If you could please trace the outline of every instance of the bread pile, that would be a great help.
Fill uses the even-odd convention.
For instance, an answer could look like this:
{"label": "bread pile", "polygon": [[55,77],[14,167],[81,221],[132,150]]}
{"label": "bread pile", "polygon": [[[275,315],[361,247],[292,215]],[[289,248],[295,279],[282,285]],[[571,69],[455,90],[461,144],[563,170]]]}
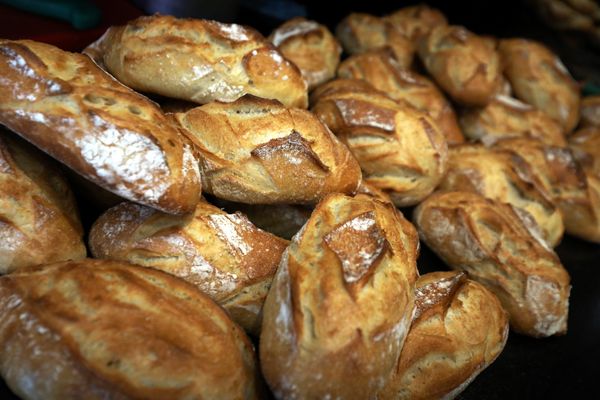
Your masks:
{"label": "bread pile", "polygon": [[[0,124],[0,199],[0,339],[5,350],[0,356],[0,374],[17,395],[25,399],[104,398],[274,398],[413,399],[454,398],[503,351],[509,327],[524,335],[544,337],[566,333],[571,279],[553,249],[565,233],[600,244],[600,100],[580,99],[577,84],[550,49],[529,40],[484,37],[449,23],[439,11],[423,6],[408,7],[382,17],[353,13],[340,22],[334,34],[318,22],[297,17],[265,37],[250,27],[204,20],[149,15],[110,29],[80,55],[37,42],[0,40]],[[419,239],[436,253],[453,271],[418,274]],[[80,210],[95,223],[81,224],[74,194],[90,200]],[[412,224],[405,217],[397,207],[415,206]],[[341,48],[348,57],[340,63]]]}

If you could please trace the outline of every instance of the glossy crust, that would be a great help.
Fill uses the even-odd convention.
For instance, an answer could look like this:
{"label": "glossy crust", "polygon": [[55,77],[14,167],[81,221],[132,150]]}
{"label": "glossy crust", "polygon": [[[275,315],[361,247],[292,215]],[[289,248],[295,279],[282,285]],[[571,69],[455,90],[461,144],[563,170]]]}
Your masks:
{"label": "glossy crust", "polygon": [[340,60],[342,49],[339,43],[326,26],[301,17],[296,17],[286,22],[274,30],[268,38],[279,50],[283,56],[294,63],[300,70],[308,85],[309,90],[333,78]]}
{"label": "glossy crust", "polygon": [[494,41],[476,35],[463,27],[448,25],[442,25],[434,28],[426,38],[420,42],[418,53],[427,70],[444,91],[454,100],[459,103],[470,106],[485,106],[500,89],[502,72],[500,65],[500,59],[495,47]]}
{"label": "glossy crust", "polygon": [[434,27],[439,26],[447,25],[447,21],[445,17],[440,11],[425,4],[419,4],[414,6],[404,7],[392,13],[385,16],[384,19],[393,25],[401,34],[409,39],[414,43],[418,43],[423,37],[427,36]]}
{"label": "glossy crust", "polygon": [[93,257],[125,261],[161,270],[190,282],[226,309],[233,320],[250,333],[258,335],[260,328],[260,316],[263,303],[287,242],[257,228],[242,213],[229,214],[201,200],[193,214],[186,217],[171,216],[133,203],[123,203],[107,211],[94,224],[90,232],[89,244]]}
{"label": "glossy crust", "polygon": [[199,200],[200,186],[197,163],[187,142],[177,127],[167,119],[154,103],[120,84],[99,68],[85,55],[65,52],[55,47],[37,42],[0,40],[0,74],[4,83],[0,86],[0,122],[4,124],[37,146],[91,181],[122,197],[172,213],[180,214],[192,211]]}
{"label": "glossy crust", "polygon": [[470,278],[482,283],[495,294],[509,314],[511,326],[515,331],[534,337],[543,337],[566,333],[570,286],[570,278],[557,256],[543,241],[534,237],[519,216],[520,212],[510,205],[484,198],[476,193],[462,192],[443,192],[432,195],[415,209],[414,220],[422,240],[443,260],[454,269],[467,271]]}
{"label": "glossy crust", "polygon": [[414,284],[417,278],[416,263],[418,244],[415,228],[390,204],[382,203],[362,194],[353,198],[334,193],[319,203],[306,225],[294,238],[284,254],[264,307],[264,315],[260,343],[260,357],[263,374],[277,399],[333,398],[344,399],[372,399],[382,387],[396,364],[413,315],[414,303]]}
{"label": "glossy crust", "polygon": [[474,108],[466,109],[461,113],[459,121],[464,135],[470,139],[480,141],[486,145],[491,145],[497,141],[508,138],[536,138],[549,145],[566,146],[566,139],[561,125],[556,121],[543,112],[536,109],[529,105],[511,97],[497,94],[487,106],[480,108]]}
{"label": "glossy crust", "polygon": [[422,276],[417,280],[415,300],[417,312],[406,339],[397,368],[386,386],[377,399],[414,400],[437,399],[452,399],[462,392],[475,377],[495,360],[504,348],[508,335],[508,317],[495,295],[482,285],[467,278],[463,272],[434,272]]}
{"label": "glossy crust", "polygon": [[447,143],[440,129],[428,116],[404,102],[396,102],[377,90],[367,88],[357,89],[362,85],[349,80],[335,80],[317,89],[313,95],[315,102],[311,110],[346,144],[361,165],[364,180],[389,195],[394,203],[399,206],[415,205],[432,192],[442,179],[447,167]]}
{"label": "glossy crust", "polygon": [[351,13],[342,20],[336,27],[336,36],[342,45],[346,53],[351,55],[387,47],[392,50],[398,62],[402,67],[409,68],[412,64],[414,56],[415,50],[414,44],[389,22],[384,19],[369,14],[361,13]]}
{"label": "glossy crust", "polygon": [[252,204],[314,204],[331,192],[353,193],[361,179],[360,167],[348,149],[313,114],[301,109],[287,108],[275,101],[246,96],[232,103],[215,102],[191,110],[184,114],[176,114],[176,118],[186,131],[200,153],[200,164],[204,186],[207,192],[224,199]]}
{"label": "glossy crust", "polygon": [[213,101],[233,101],[246,94],[278,100],[290,107],[307,107],[307,86],[298,68],[283,57],[279,51],[254,29],[236,24],[228,24],[202,19],[181,19],[156,14],[152,16],[143,16],[131,21],[126,25],[109,28],[103,36],[84,51],[123,83],[137,90],[204,104]]}
{"label": "glossy crust", "polygon": [[600,179],[600,126],[596,127],[589,127],[578,130],[569,137],[569,146],[578,162],[580,163],[584,170]]}
{"label": "glossy crust", "polygon": [[85,258],[86,250],[83,240],[83,232],[75,200],[66,180],[59,170],[49,157],[9,132],[0,128],[0,275],[23,267],[60,261]]}
{"label": "glossy crust", "polygon": [[500,41],[499,52],[501,56],[505,75],[510,82],[516,96],[527,103],[544,112],[560,123],[566,133],[570,133],[578,123],[580,102],[579,86],[556,55],[540,43],[524,39],[506,39]]}
{"label": "glossy crust", "polygon": [[600,127],[600,94],[595,96],[589,96],[581,98],[580,111],[580,122],[579,120],[580,127],[587,127],[591,126]]}
{"label": "glossy crust", "polygon": [[0,356],[0,372],[11,390],[23,399],[129,399],[133,398],[172,399],[206,398],[215,399],[255,399],[259,397],[256,366],[252,345],[239,327],[231,322],[223,310],[191,285],[162,272],[113,261],[87,259],[82,261],[61,263],[24,270],[0,278],[0,338],[4,349]]}
{"label": "glossy crust", "polygon": [[431,80],[410,70],[400,67],[392,53],[387,49],[383,49],[367,52],[349,57],[341,63],[338,69],[338,77],[343,78],[350,78],[367,80],[374,88],[383,92],[393,99],[404,101],[421,111],[427,113],[440,129],[450,145],[461,143],[465,141],[459,126],[453,109],[449,102]]}
{"label": "glossy crust", "polygon": [[541,235],[550,247],[555,247],[561,240],[564,230],[564,225],[560,211],[553,202],[551,196],[544,189],[543,185],[526,160],[509,150],[487,148],[481,145],[468,144],[451,148],[449,152],[448,171],[440,185],[440,189],[446,190],[475,192],[492,199],[506,203],[527,211],[539,227]]}

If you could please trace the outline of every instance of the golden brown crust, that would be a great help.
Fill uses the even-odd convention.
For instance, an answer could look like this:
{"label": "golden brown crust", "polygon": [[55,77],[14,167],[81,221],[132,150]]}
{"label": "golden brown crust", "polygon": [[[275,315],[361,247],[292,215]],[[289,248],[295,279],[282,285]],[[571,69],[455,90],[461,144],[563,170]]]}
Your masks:
{"label": "golden brown crust", "polygon": [[447,143],[439,128],[428,116],[404,102],[396,102],[375,89],[365,87],[358,89],[361,85],[351,80],[334,80],[317,89],[313,97],[315,103],[311,109],[348,147],[358,161],[363,171],[363,179],[389,195],[397,206],[414,205],[431,193],[441,180],[446,170],[447,156]]}
{"label": "golden brown crust", "polygon": [[300,70],[308,85],[309,90],[333,78],[340,60],[342,49],[340,45],[327,27],[314,21],[299,17],[287,21],[272,32],[268,39],[279,49],[283,56],[295,64]]}
{"label": "golden brown crust", "polygon": [[427,36],[434,27],[439,26],[447,25],[447,21],[445,17],[440,11],[425,4],[419,4],[414,6],[404,7],[392,13],[385,16],[384,19],[392,24],[401,34],[409,39],[415,44],[419,42],[422,38]]}
{"label": "golden brown crust", "polygon": [[85,258],[86,250],[83,240],[83,231],[74,197],[65,178],[49,157],[0,127],[0,275],[23,267],[60,261]]}
{"label": "golden brown crust", "polygon": [[536,138],[549,145],[566,146],[566,139],[561,125],[543,112],[536,109],[529,105],[511,97],[497,94],[488,105],[482,108],[476,108],[466,109],[460,116],[460,123],[463,133],[470,139],[480,141],[486,145],[491,145],[497,141],[508,138]]}
{"label": "golden brown crust", "polygon": [[502,60],[505,75],[510,82],[516,96],[527,103],[544,112],[560,123],[566,133],[570,133],[578,123],[580,102],[579,86],[556,55],[540,43],[524,39],[506,39],[500,41],[499,50]]}
{"label": "golden brown crust", "polygon": [[427,113],[445,135],[447,142],[451,145],[464,142],[465,138],[462,134],[452,107],[444,96],[431,80],[410,70],[401,68],[392,53],[387,49],[382,49],[351,56],[342,62],[338,69],[338,77],[343,78],[364,79],[376,89],[385,93],[394,100],[404,101],[421,111]]}
{"label": "golden brown crust", "polygon": [[578,130],[569,137],[569,147],[572,151],[576,159],[587,173],[595,176],[600,180],[600,126],[596,127],[591,126]]}
{"label": "golden brown crust", "polygon": [[580,122],[579,120],[580,127],[587,127],[591,126],[600,127],[600,94],[595,96],[586,96],[581,99],[580,110]]}
{"label": "golden brown crust", "polygon": [[87,259],[79,262],[69,262],[49,265],[11,274],[0,278],[0,338],[5,348],[0,357],[0,372],[13,391],[25,398],[63,399],[68,398],[102,399],[149,398],[158,399],[199,398],[232,399],[258,399],[256,369],[252,345],[239,327],[230,321],[224,311],[191,285],[162,272],[113,261]]}
{"label": "golden brown crust", "polygon": [[475,192],[492,199],[506,203],[527,211],[539,227],[541,235],[546,242],[552,247],[558,245],[564,232],[564,226],[561,214],[549,195],[544,189],[539,177],[535,175],[527,161],[512,151],[495,148],[487,148],[481,145],[466,144],[451,148],[449,152],[448,171],[439,187],[443,190],[466,191]]}
{"label": "golden brown crust", "polygon": [[112,27],[85,51],[91,56],[106,66],[107,70],[123,83],[137,90],[153,93],[203,104],[216,100],[223,101],[233,101],[247,93],[261,97],[277,99],[288,106],[307,108],[307,88],[298,68],[287,60],[258,32],[251,28],[235,24],[226,24],[210,20],[194,19],[180,19],[170,16],[153,15],[140,17],[123,26]]}
{"label": "golden brown crust", "polygon": [[260,327],[260,312],[269,287],[287,242],[257,228],[242,213],[229,214],[201,200],[193,214],[185,217],[172,216],[134,203],[123,203],[107,211],[94,224],[90,232],[89,244],[93,257],[125,261],[161,270],[190,282],[227,310],[235,308],[241,319],[232,318],[249,332],[257,335]]}
{"label": "golden brown crust", "polygon": [[501,83],[501,72],[499,57],[493,41],[476,35],[463,27],[448,25],[441,25],[434,28],[426,38],[420,42],[418,53],[426,68],[443,90],[455,101],[462,104],[472,106],[485,106],[499,90]]}
{"label": "golden brown crust", "polygon": [[29,41],[0,40],[0,75],[6,83],[0,86],[0,122],[96,184],[123,197],[172,213],[180,214],[192,211],[199,199],[200,185],[197,165],[188,143],[174,124],[166,118],[155,104],[120,84],[99,68],[87,56],[65,52],[50,45]]}
{"label": "golden brown crust", "polygon": [[507,204],[484,198],[476,193],[462,192],[443,192],[432,195],[415,209],[414,220],[422,240],[452,268],[466,271],[470,278],[482,283],[496,295],[509,314],[511,326],[515,331],[536,337],[542,337],[566,333],[570,286],[570,277],[555,253],[540,240],[531,235],[515,208]]}
{"label": "golden brown crust", "polygon": [[391,379],[379,395],[378,399],[399,399],[414,400],[454,398],[484,369],[494,361],[503,349],[508,335],[508,318],[497,297],[482,285],[467,278],[463,272],[434,272],[421,276],[417,281],[415,299],[417,314],[412,324],[403,347],[398,365]]}
{"label": "golden brown crust", "polygon": [[416,264],[418,241],[414,227],[391,205],[374,200],[369,196],[359,195],[354,198],[334,193],[320,203],[303,229],[295,236],[283,257],[265,304],[260,346],[261,368],[276,398],[281,399],[323,398],[358,399],[373,398],[383,386],[397,361],[414,310],[414,283],[417,277]]}
{"label": "golden brown crust", "polygon": [[176,114],[176,118],[186,131],[200,153],[203,183],[207,192],[224,199],[252,204],[275,204],[279,203],[314,204],[331,192],[353,193],[361,180],[360,167],[348,149],[312,114],[305,110],[285,107],[276,101],[245,96],[232,103],[217,102],[198,107],[183,114]]}
{"label": "golden brown crust", "polygon": [[395,56],[399,64],[403,67],[408,68],[412,65],[415,49],[413,43],[400,32],[393,24],[386,20],[369,14],[361,13],[351,13],[342,20],[336,27],[336,36],[346,52],[351,55],[387,47],[391,49]]}

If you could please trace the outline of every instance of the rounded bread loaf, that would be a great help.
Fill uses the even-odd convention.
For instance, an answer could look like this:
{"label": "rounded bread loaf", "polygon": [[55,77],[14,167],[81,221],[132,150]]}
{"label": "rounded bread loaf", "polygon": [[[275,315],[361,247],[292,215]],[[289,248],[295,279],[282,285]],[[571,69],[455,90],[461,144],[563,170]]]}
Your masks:
{"label": "rounded bread loaf", "polygon": [[191,213],[200,197],[200,181],[197,162],[189,144],[177,126],[163,114],[157,105],[119,83],[98,67],[87,56],[63,51],[51,45],[30,41],[0,40],[0,73],[3,83],[0,87],[0,122],[94,183],[124,198],[175,214]]}
{"label": "rounded bread loaf", "polygon": [[404,36],[409,39],[412,43],[417,44],[422,38],[427,36],[434,27],[442,25],[447,25],[446,17],[440,11],[425,4],[419,4],[412,6],[404,7],[384,16],[384,19],[390,23]]}
{"label": "rounded bread loaf", "polygon": [[386,382],[397,362],[414,311],[414,284],[417,278],[416,264],[418,241],[414,228],[392,204],[380,202],[367,195],[358,195],[353,198],[340,194],[332,194],[319,203],[305,226],[294,238],[285,252],[264,306],[264,312],[260,343],[260,358],[263,373],[276,399],[334,398],[343,399],[373,399]]}

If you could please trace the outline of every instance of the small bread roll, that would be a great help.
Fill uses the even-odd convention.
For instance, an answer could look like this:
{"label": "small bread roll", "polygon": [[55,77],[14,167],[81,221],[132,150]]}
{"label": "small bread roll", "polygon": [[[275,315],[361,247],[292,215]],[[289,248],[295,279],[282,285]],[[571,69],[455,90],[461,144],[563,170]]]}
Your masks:
{"label": "small bread roll", "polygon": [[588,173],[595,176],[600,180],[600,126],[596,127],[592,126],[578,130],[569,137],[569,147],[577,160]]}
{"label": "small bread roll", "polygon": [[516,96],[527,103],[544,112],[559,122],[568,135],[577,125],[579,118],[580,96],[578,83],[573,79],[558,57],[542,44],[531,40],[521,39],[506,39],[500,41],[499,50],[504,68],[504,73],[510,82]]}
{"label": "small bread roll", "polygon": [[485,106],[500,89],[502,73],[498,54],[493,41],[483,37],[478,36],[461,26],[439,25],[432,29],[429,35],[419,43],[418,53],[427,70],[444,91],[456,102],[469,106]]}
{"label": "small bread roll", "polygon": [[441,131],[428,116],[404,102],[396,102],[375,89],[349,90],[348,87],[359,87],[347,79],[329,82],[317,90],[313,97],[316,102],[311,109],[348,147],[360,164],[365,181],[388,194],[397,206],[408,206],[416,204],[432,192],[441,180],[446,170],[447,156],[447,143]]}
{"label": "small bread roll", "polygon": [[99,68],[87,56],[66,52],[50,45],[29,41],[0,40],[0,73],[3,83],[0,87],[0,122],[94,183],[120,196],[170,213],[181,214],[193,211],[200,197],[200,181],[197,163],[187,140],[183,137],[179,128],[168,119],[154,103],[120,84]]}
{"label": "small bread roll", "polygon": [[387,47],[392,50],[397,61],[402,67],[409,68],[412,64],[414,56],[415,50],[414,44],[389,22],[384,19],[369,14],[361,13],[351,13],[342,20],[336,27],[336,36],[346,52],[351,55]]}
{"label": "small bread roll", "polygon": [[494,361],[504,348],[508,335],[508,317],[495,295],[482,285],[467,278],[465,272],[434,272],[421,276],[417,281],[415,298],[416,314],[404,344],[398,365],[387,385],[379,395],[377,399],[404,400],[441,399],[452,399],[464,390],[477,375]]}
{"label": "small bread roll", "polygon": [[316,398],[365,399],[373,398],[382,389],[396,364],[413,315],[414,305],[414,284],[417,277],[416,264],[418,241],[414,228],[392,204],[379,202],[366,195],[358,195],[354,198],[339,194],[332,194],[318,204],[306,225],[294,238],[285,252],[266,300],[259,348],[262,371],[276,399],[312,399]]}
{"label": "small bread roll", "polygon": [[440,11],[425,4],[420,4],[412,6],[404,7],[384,17],[384,19],[390,23],[404,36],[411,40],[412,43],[418,43],[423,37],[427,36],[434,27],[439,26],[447,25],[447,21],[445,17]]}
{"label": "small bread roll", "polygon": [[550,247],[555,247],[560,241],[564,231],[564,226],[561,214],[549,195],[544,189],[542,184],[527,162],[517,154],[511,151],[500,149],[492,149],[479,145],[470,144],[451,148],[449,152],[448,171],[440,185],[440,189],[444,190],[476,192],[488,198],[507,203],[524,210],[534,218],[541,231],[541,235]]}
{"label": "small bread roll", "polygon": [[104,35],[84,51],[124,84],[139,91],[147,92],[203,104],[213,101],[233,101],[247,94],[280,101],[290,107],[307,108],[307,86],[298,68],[290,62],[256,30],[244,26],[200,19],[183,19],[155,14],[151,16],[142,16],[123,25],[109,28]]}
{"label": "small bread roll", "polygon": [[[536,337],[543,337],[566,333],[570,287],[570,278],[556,254],[542,241],[531,234],[532,229],[525,225],[519,211],[511,205],[484,198],[479,194],[467,192],[441,192],[429,197],[415,209],[414,220],[421,238],[441,259],[454,269],[467,271],[470,278],[482,283],[495,294],[509,314],[511,327],[517,332]],[[529,224],[536,224],[531,218]]]}
{"label": "small bread roll", "polygon": [[343,61],[338,69],[338,77],[343,78],[352,78],[365,80],[375,88],[383,92],[393,99],[404,101],[419,110],[428,114],[444,134],[449,145],[461,143],[465,140],[458,125],[455,113],[450,104],[436,86],[428,78],[406,69],[400,68],[393,55],[388,49],[381,49],[352,56]]}
{"label": "small bread roll", "polygon": [[327,27],[316,22],[300,17],[296,17],[286,22],[273,31],[268,39],[279,49],[283,56],[295,64],[300,70],[308,85],[309,90],[333,78],[340,60],[342,49],[340,45]]}
{"label": "small bread roll", "polygon": [[161,270],[186,280],[208,295],[228,312],[233,320],[242,326],[248,332],[258,336],[260,328],[260,311],[287,242],[257,228],[242,213],[229,214],[201,200],[193,214],[185,217],[173,216],[133,203],[122,203],[103,214],[91,228],[89,242],[93,257],[126,261],[143,266]]}
{"label": "small bread roll", "polygon": [[561,125],[543,112],[536,109],[529,105],[511,97],[497,94],[486,107],[465,109],[461,114],[459,120],[464,135],[470,139],[480,141],[487,146],[493,145],[496,141],[507,138],[536,138],[549,145],[560,146],[566,146],[566,139]]}
{"label": "small bread roll", "polygon": [[353,193],[361,180],[360,167],[348,149],[311,113],[305,110],[285,107],[277,101],[246,96],[231,103],[217,102],[205,105],[175,116],[199,151],[203,183],[207,192],[223,199],[251,204],[314,204],[331,192]]}
{"label": "small bread roll", "polygon": [[23,267],[61,261],[82,259],[86,257],[86,250],[83,240],[83,231],[79,217],[75,200],[66,180],[52,160],[44,154],[22,140],[0,127],[0,275]]}
{"label": "small bread roll", "polygon": [[595,96],[589,96],[581,98],[580,111],[580,117],[581,117],[579,122],[581,127],[587,127],[591,126],[600,127],[600,94]]}
{"label": "small bread roll", "polygon": [[135,398],[170,399],[259,399],[256,363],[252,345],[241,329],[229,319],[224,311],[206,296],[185,282],[162,272],[113,261],[87,259],[26,269],[0,278],[0,336],[3,350],[0,355],[0,374],[14,393],[22,399],[131,399]]}

